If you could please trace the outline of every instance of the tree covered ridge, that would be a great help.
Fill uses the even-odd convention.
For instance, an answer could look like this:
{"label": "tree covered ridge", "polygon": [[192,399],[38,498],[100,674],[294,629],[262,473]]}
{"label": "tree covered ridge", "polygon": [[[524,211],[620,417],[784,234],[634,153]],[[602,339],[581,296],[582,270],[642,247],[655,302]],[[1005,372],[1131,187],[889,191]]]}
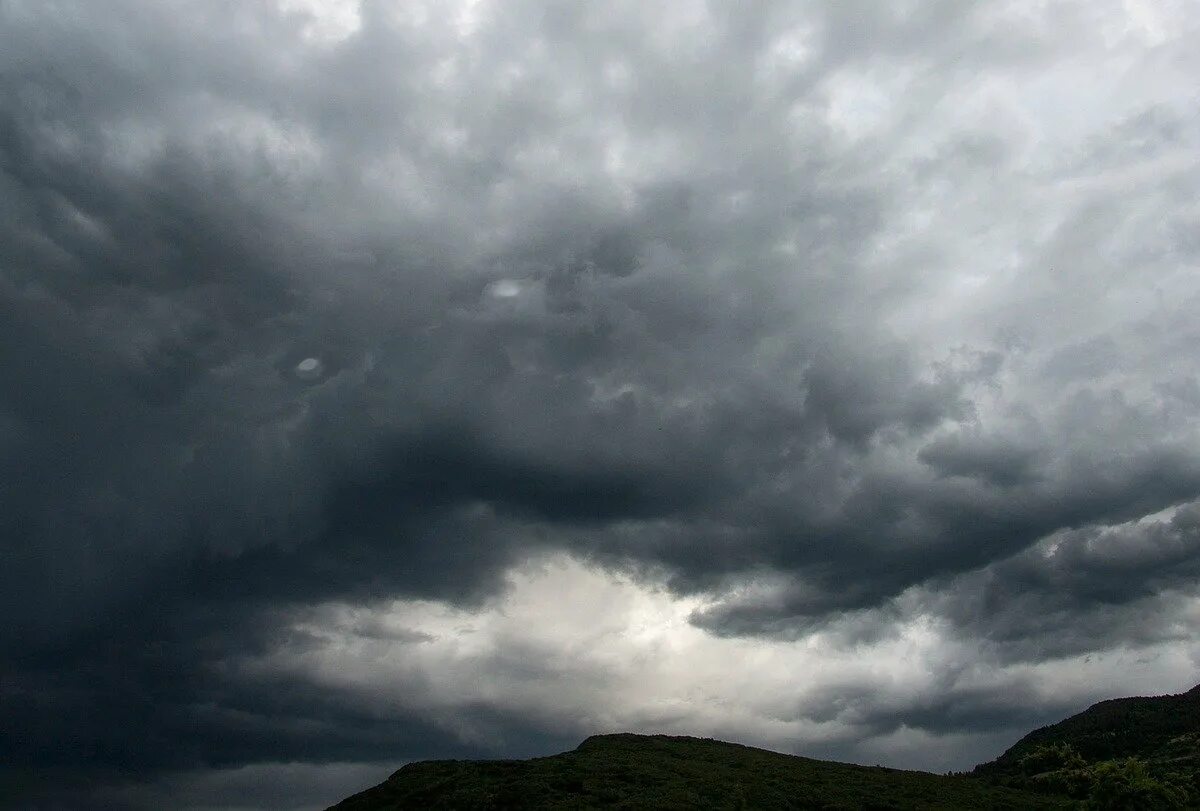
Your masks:
{"label": "tree covered ridge", "polygon": [[976,767],[972,775],[997,785],[1071,798],[1093,808],[1200,808],[1200,685],[1185,693],[1155,697],[1132,697],[1103,701],[1072,717],[1029,733],[994,761]]}
{"label": "tree covered ridge", "polygon": [[406,765],[381,785],[345,800],[336,807],[340,811],[433,808],[550,808],[877,809],[937,808],[1026,809],[1070,807],[1062,799],[961,777],[815,760],[709,739],[655,735],[618,734],[589,737],[577,749],[554,756],[520,761],[428,761]]}
{"label": "tree covered ridge", "polygon": [[980,765],[968,774],[944,775],[816,760],[710,739],[656,735],[615,734],[590,737],[574,750],[553,756],[516,761],[426,761],[406,765],[383,783],[334,806],[345,811],[416,808],[820,808],[1141,809],[1200,808],[1200,688],[1178,695],[1105,700],[1064,721],[1033,731],[992,762]]}

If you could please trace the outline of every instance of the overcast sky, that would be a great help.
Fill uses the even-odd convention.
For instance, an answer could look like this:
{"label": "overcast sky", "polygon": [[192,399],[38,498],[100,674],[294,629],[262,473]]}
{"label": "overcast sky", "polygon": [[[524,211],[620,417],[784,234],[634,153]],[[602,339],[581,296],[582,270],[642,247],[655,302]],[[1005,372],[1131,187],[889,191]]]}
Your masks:
{"label": "overcast sky", "polygon": [[309,809],[370,786],[410,759],[547,755],[602,731],[705,735],[818,757],[945,771],[992,758],[1026,732],[1109,696],[1182,692],[1200,680],[1200,23],[1193,0],[1076,0],[585,3],[501,0],[0,0],[0,761],[34,796],[110,808]]}

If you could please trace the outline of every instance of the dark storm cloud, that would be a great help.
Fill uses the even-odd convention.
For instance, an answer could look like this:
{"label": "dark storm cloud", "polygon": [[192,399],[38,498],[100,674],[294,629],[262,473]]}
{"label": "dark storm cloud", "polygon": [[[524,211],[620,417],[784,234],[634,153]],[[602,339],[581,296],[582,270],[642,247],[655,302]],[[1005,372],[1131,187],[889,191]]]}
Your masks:
{"label": "dark storm cloud", "polygon": [[949,603],[938,609],[968,631],[992,640],[1004,657],[1026,660],[1069,655],[1094,650],[1116,641],[1133,644],[1177,637],[1181,631],[1166,619],[1178,598],[1192,594],[1200,563],[1200,515],[1193,503],[1177,510],[1168,520],[1141,521],[1064,531],[1017,555],[964,576],[939,591],[937,599]]}
{"label": "dark storm cloud", "polygon": [[867,730],[873,735],[892,733],[903,727],[939,734],[969,731],[974,733],[1015,732],[1017,736],[1078,710],[1069,700],[1053,699],[1049,701],[1037,694],[1036,686],[1027,679],[1013,678],[985,687],[966,687],[956,682],[960,676],[959,668],[950,668],[940,679],[914,695],[882,695],[877,685],[842,685],[836,690],[823,691],[809,697],[800,712],[801,716],[817,721],[841,721],[861,732]]}
{"label": "dark storm cloud", "polygon": [[1023,447],[1016,441],[986,441],[981,438],[954,436],[947,436],[930,443],[919,451],[918,458],[942,476],[984,477],[989,483],[1000,485],[1013,485],[1026,481],[1036,473],[1037,448]]}
{"label": "dark storm cloud", "polygon": [[[267,645],[312,603],[414,596],[477,605],[501,588],[504,570],[537,550],[560,549],[718,600],[694,620],[718,634],[796,635],[851,610],[884,610],[908,589],[949,583],[935,610],[1004,644],[1044,645],[1035,617],[1080,618],[1081,639],[1119,639],[1129,622],[1091,632],[1095,605],[1135,605],[1193,574],[1187,514],[1127,537],[1103,529],[1197,498],[1195,333],[1183,302],[1196,293],[1170,264],[1189,254],[1189,213],[1174,205],[1193,188],[1195,123],[1163,101],[1117,122],[1060,123],[1099,133],[1084,149],[1030,154],[1032,124],[1056,99],[1030,91],[1030,113],[972,101],[975,72],[1021,77],[1100,47],[1102,26],[1080,7],[998,21],[958,3],[921,3],[908,14],[835,2],[795,14],[766,4],[738,13],[682,3],[658,13],[511,4],[483,11],[470,36],[435,12],[363,3],[359,28],[337,43],[306,41],[304,13],[239,3],[7,3],[0,4],[0,526],[4,541],[1,651],[7,671],[5,748],[19,765],[144,770],[271,761],[399,758],[465,750],[428,718],[370,718],[301,683],[264,687],[225,666]],[[547,739],[506,716],[493,724],[514,751]],[[961,727],[988,727],[990,709],[928,708]],[[955,284],[979,267],[993,274],[969,304]],[[1123,280],[1132,265],[1156,279],[1151,297]],[[1136,205],[1112,200],[1110,188],[1139,188]],[[1077,41],[1052,43],[1045,31],[1083,30]],[[919,224],[930,211],[954,212],[953,223]],[[1062,535],[1050,559],[1029,550]],[[884,84],[909,76],[911,95]],[[1028,592],[1040,609],[1012,608]]]}

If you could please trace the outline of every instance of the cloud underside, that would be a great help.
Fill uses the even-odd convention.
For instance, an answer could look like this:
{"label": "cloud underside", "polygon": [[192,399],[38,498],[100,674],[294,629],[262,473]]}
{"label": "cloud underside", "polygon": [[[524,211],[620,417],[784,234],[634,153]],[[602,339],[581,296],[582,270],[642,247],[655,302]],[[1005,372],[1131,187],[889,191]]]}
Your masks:
{"label": "cloud underside", "polygon": [[[919,738],[937,766],[999,745],[997,736],[1120,687],[1117,662],[1162,690],[1189,687],[1200,556],[1198,418],[1200,122],[1193,101],[1195,16],[1173,3],[917,3],[903,12],[835,2],[731,11],[702,3],[564,9],[529,3],[438,5],[337,2],[45,4],[0,0],[0,596],[0,651],[13,718],[0,743],[23,768],[148,775],[304,761],[351,765],[446,754],[543,752],[600,726],[707,730],[790,749],[895,760]],[[1095,689],[1063,686],[1091,655]]]}

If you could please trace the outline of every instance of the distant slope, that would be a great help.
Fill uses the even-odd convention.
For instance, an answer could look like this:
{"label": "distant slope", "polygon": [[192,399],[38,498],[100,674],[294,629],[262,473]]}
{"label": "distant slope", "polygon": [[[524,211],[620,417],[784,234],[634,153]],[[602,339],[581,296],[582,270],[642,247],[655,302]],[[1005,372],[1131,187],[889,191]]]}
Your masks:
{"label": "distant slope", "polygon": [[1031,732],[993,762],[976,767],[975,774],[1005,774],[1021,772],[1021,761],[1040,747],[1068,744],[1084,761],[1091,762],[1135,757],[1153,764],[1175,764],[1181,768],[1196,769],[1200,764],[1200,684],[1186,693],[1166,696],[1121,698],[1103,701],[1058,723]]}
{"label": "distant slope", "polygon": [[408,764],[383,783],[335,805],[339,811],[376,811],[380,809],[471,808],[586,808],[607,806],[631,808],[884,809],[935,808],[1009,809],[1072,808],[1065,800],[997,786],[973,779],[813,760],[709,739],[621,734],[589,737],[576,750],[549,757],[520,761],[431,761]]}
{"label": "distant slope", "polygon": [[1124,698],[1101,702],[1061,722],[1030,733],[993,762],[977,766],[971,776],[994,785],[1072,798],[1091,808],[1128,809],[1171,809],[1200,808],[1200,686],[1184,694],[1155,697]]}

